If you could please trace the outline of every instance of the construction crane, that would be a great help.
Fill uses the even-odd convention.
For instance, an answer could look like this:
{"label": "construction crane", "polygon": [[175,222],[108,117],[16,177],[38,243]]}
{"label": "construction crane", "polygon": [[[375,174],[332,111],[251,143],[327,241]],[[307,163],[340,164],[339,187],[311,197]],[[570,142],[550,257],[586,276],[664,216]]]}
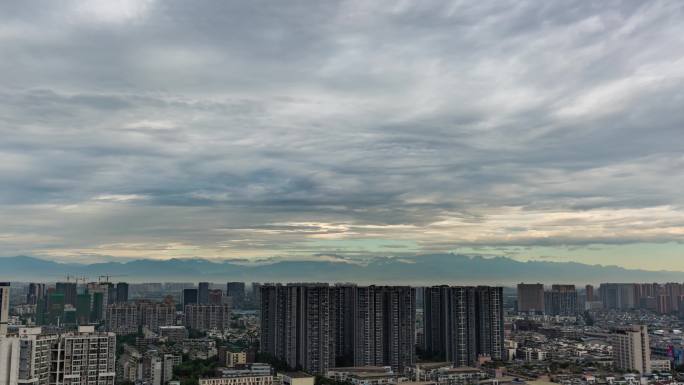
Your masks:
{"label": "construction crane", "polygon": [[115,277],[119,277],[126,276],[125,274],[121,274],[119,275],[101,275],[98,277],[98,281],[101,283],[103,282],[103,278],[105,279],[104,281],[105,283],[109,283],[110,282],[110,278]]}
{"label": "construction crane", "polygon": [[84,285],[89,277],[81,276],[74,275],[68,274],[67,274],[65,278],[66,278],[66,282],[71,282],[72,280],[78,284],[79,281],[83,282]]}

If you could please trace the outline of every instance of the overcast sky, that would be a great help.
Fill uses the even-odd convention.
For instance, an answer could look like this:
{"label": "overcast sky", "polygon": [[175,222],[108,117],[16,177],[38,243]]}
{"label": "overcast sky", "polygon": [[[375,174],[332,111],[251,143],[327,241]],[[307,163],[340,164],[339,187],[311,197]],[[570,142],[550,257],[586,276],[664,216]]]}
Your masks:
{"label": "overcast sky", "polygon": [[4,1],[0,6],[0,256],[27,255],[79,262],[134,258],[204,257],[209,258],[364,258],[450,251],[464,253],[684,271],[684,1],[285,1],[49,1]]}

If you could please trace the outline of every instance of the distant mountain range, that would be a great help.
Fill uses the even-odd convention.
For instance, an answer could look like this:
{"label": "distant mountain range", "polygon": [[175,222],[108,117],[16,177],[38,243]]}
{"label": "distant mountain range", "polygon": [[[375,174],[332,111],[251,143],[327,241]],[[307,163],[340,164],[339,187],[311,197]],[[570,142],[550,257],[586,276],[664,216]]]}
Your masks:
{"label": "distant mountain range", "polygon": [[144,282],[161,282],[165,281],[194,282],[200,281],[223,282],[230,280],[253,282],[347,282],[388,284],[498,284],[509,285],[519,282],[568,283],[633,282],[651,282],[684,281],[684,272],[632,270],[614,266],[602,266],[568,262],[556,262],[536,261],[522,262],[503,257],[489,258],[449,254],[432,254],[397,258],[377,258],[366,264],[324,261],[282,261],[265,264],[247,264],[228,261],[218,262],[201,259],[140,260],[86,264],[62,263],[24,256],[0,258],[0,281],[43,281],[52,282],[64,279],[65,275],[85,276],[95,281],[99,275],[111,275],[113,281]]}

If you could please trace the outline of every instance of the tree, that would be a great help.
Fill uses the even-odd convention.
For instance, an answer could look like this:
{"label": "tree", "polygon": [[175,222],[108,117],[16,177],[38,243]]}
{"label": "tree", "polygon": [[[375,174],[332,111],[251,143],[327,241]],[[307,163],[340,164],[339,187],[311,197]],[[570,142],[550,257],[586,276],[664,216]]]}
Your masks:
{"label": "tree", "polygon": [[281,359],[266,353],[256,353],[256,361],[270,364],[276,371],[281,372],[293,371],[296,369],[290,367],[287,362]]}

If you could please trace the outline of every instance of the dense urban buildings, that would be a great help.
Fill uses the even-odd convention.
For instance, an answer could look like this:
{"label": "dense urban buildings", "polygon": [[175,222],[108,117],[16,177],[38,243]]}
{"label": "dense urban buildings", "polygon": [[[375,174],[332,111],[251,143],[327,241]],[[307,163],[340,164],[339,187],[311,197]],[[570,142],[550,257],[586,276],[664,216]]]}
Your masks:
{"label": "dense urban buildings", "polygon": [[626,310],[635,308],[638,303],[635,293],[636,285],[627,283],[604,283],[600,285],[599,290],[603,307],[609,309],[619,309]]}
{"label": "dense urban buildings", "polygon": [[486,356],[496,359],[502,359],[504,355],[504,328],[503,289],[492,287],[460,287],[437,286],[424,289],[424,350],[429,356],[463,366],[473,365],[479,356]]}
{"label": "dense urban buildings", "polygon": [[670,282],[665,284],[651,283],[602,283],[599,289],[600,301],[603,308],[608,309],[624,310],[637,309],[646,309],[663,314],[678,314],[684,309],[681,305],[684,298],[684,284]]}
{"label": "dense urban buildings", "polygon": [[[66,303],[67,285],[46,284],[18,284],[19,292],[10,295],[9,284],[0,284],[8,311],[3,320],[8,337],[0,338],[1,385],[56,385],[57,368],[73,370],[64,380],[93,375],[75,372],[68,362],[85,358],[58,357],[57,353],[87,345],[76,342],[61,348],[68,341],[88,336],[89,346],[105,352],[111,349],[111,336],[123,337],[113,373],[108,358],[97,358],[101,364],[92,364],[87,373],[97,372],[99,384],[124,381],[163,385],[175,378],[174,371],[185,359],[220,365],[201,377],[205,382],[222,378],[246,378],[250,376],[272,376],[276,384],[280,379],[271,366],[254,360],[271,356],[279,365],[359,385],[410,385],[411,380],[443,385],[483,385],[495,375],[490,366],[518,376],[551,376],[563,385],[593,385],[561,368],[580,368],[606,378],[624,376],[626,383],[642,376],[642,382],[654,383],[684,364],[684,318],[680,318],[681,300],[679,283],[605,283],[591,296],[592,287],[578,293],[574,285],[524,285],[538,296],[541,287],[545,301],[545,309],[520,312],[516,300],[522,295],[509,288],[485,286],[432,286],[419,289],[422,298],[417,298],[417,289],[406,286],[367,286],[351,284],[303,283],[261,285],[261,307],[231,312],[231,297],[208,285],[208,303],[177,306],[190,288],[198,293],[191,283],[147,284],[126,284],[133,297],[120,303],[122,283],[93,282],[77,286],[76,307]],[[629,309],[603,308],[601,298],[605,296],[618,305],[625,297],[633,303]],[[30,362],[20,358],[30,354]],[[671,300],[678,298],[677,308]]]}

